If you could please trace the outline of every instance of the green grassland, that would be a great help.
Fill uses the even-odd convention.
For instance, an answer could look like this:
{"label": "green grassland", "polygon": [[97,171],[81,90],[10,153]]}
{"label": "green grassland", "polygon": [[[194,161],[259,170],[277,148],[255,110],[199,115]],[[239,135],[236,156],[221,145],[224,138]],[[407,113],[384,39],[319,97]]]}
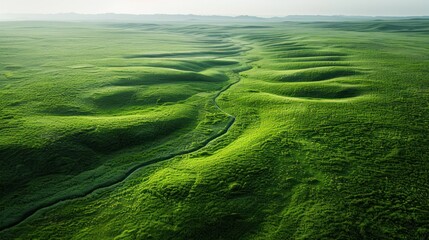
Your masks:
{"label": "green grassland", "polygon": [[9,22],[0,23],[0,239],[425,239],[429,237],[429,20],[417,20],[350,22],[226,24],[185,23],[181,24],[156,24]]}

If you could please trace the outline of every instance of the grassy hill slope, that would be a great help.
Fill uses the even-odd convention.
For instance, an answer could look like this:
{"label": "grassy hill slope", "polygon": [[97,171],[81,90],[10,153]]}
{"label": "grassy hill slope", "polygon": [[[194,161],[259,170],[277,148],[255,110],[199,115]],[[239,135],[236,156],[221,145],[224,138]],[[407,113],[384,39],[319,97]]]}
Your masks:
{"label": "grassy hill slope", "polygon": [[[316,23],[274,23],[255,28],[244,25],[160,25],[155,27],[143,25],[77,25],[88,34],[109,34],[102,50],[94,50],[102,37],[96,38],[86,56],[91,60],[67,63],[73,68],[64,68],[67,54],[49,57],[33,44],[34,57],[38,59],[54,59],[43,72],[37,63],[33,72],[29,69],[34,60],[24,63],[22,54],[2,67],[1,92],[3,101],[1,138],[2,174],[14,173],[2,181],[2,220],[5,225],[32,205],[7,204],[20,198],[43,202],[47,195],[59,189],[62,196],[96,186],[100,182],[119,176],[133,164],[158,156],[178,152],[209,139],[202,147],[143,167],[115,185],[41,209],[19,224],[0,232],[2,238],[124,239],[424,239],[429,237],[429,178],[429,104],[429,64],[427,34],[423,31],[374,31],[373,22],[361,22],[348,29]],[[12,26],[8,37],[0,37],[0,41],[8,42],[24,55],[31,51],[19,49],[26,45],[17,40],[18,26]],[[378,21],[377,26],[384,25],[390,29],[399,23],[392,21]],[[413,20],[399,25],[413,27]],[[53,168],[39,168],[44,161]],[[64,46],[63,34],[56,44]],[[415,20],[419,30],[423,20]],[[69,177],[87,174],[88,178]],[[227,125],[233,115],[233,125]],[[62,165],[72,160],[76,164]],[[10,51],[11,46],[0,51]]]}

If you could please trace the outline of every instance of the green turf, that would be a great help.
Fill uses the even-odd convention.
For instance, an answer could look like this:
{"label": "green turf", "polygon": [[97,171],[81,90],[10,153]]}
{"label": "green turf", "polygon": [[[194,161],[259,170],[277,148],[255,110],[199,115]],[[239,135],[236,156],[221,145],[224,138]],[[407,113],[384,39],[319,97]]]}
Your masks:
{"label": "green turf", "polygon": [[312,23],[266,23],[257,25],[217,24],[111,24],[23,22],[19,23],[0,23],[0,141],[1,239],[345,239],[429,239],[429,81],[429,63],[428,20],[385,21]]}

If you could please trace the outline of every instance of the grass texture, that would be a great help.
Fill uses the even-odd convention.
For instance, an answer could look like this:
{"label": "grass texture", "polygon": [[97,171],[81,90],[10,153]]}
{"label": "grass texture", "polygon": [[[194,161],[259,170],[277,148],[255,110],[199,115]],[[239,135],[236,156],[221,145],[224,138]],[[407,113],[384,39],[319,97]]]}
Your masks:
{"label": "grass texture", "polygon": [[429,239],[429,104],[429,49],[427,20],[385,21],[310,23],[263,23],[255,27],[227,24],[116,24],[32,22],[0,23],[0,211],[0,238],[6,239]]}

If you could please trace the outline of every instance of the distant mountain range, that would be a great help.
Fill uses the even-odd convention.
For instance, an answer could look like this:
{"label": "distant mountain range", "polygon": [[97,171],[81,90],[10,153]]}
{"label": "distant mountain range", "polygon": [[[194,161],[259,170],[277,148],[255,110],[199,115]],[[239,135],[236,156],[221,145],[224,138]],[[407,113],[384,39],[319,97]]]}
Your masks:
{"label": "distant mountain range", "polygon": [[378,17],[362,16],[344,16],[340,15],[334,16],[308,15],[293,15],[282,17],[265,18],[252,16],[237,16],[235,17],[225,16],[180,15],[158,14],[144,15],[122,14],[107,13],[105,14],[88,14],[66,13],[62,14],[0,14],[0,21],[80,21],[109,22],[187,22],[191,21],[200,22],[272,22],[295,21],[343,21],[364,20],[387,19],[412,18],[429,18],[428,16],[415,17],[388,17],[382,16]]}

